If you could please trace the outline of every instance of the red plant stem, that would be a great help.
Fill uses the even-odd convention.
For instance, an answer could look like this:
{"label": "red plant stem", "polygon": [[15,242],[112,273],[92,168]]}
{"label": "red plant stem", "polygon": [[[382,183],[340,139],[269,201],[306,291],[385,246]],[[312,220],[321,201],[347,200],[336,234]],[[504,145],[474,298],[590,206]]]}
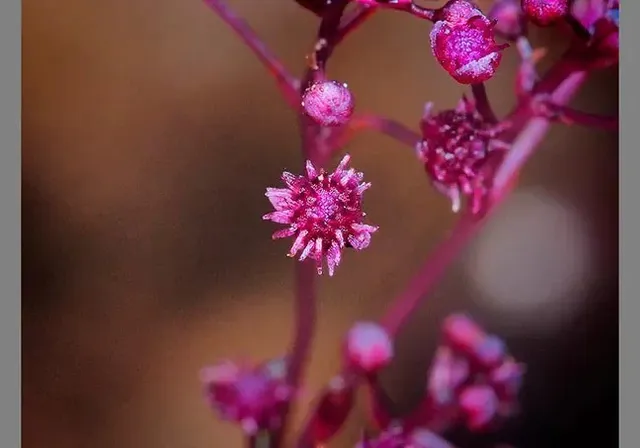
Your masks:
{"label": "red plant stem", "polygon": [[[551,124],[549,120],[543,117],[534,117],[529,120],[527,124],[518,135],[518,136],[513,142],[511,150],[507,153],[503,161],[497,171],[493,180],[493,193],[495,199],[504,196],[511,180],[520,170],[533,153],[546,134]],[[555,104],[562,106],[568,103],[586,79],[588,72],[581,70],[576,70],[569,74],[565,79],[555,90],[551,95],[551,101]]]}
{"label": "red plant stem", "polygon": [[[294,390],[298,390],[304,367],[306,363],[311,346],[315,330],[316,312],[316,294],[315,283],[316,271],[310,260],[303,263],[297,263],[295,269],[295,305],[296,309],[295,328],[287,373],[287,382]],[[347,5],[347,0],[338,0],[328,7],[318,31],[318,39],[327,42],[316,55],[316,62],[319,70],[323,71],[327,61],[332,53],[340,27],[341,17]],[[302,151],[305,158],[312,161],[316,166],[323,166],[330,153],[324,149],[325,143],[321,128],[303,113],[299,113],[299,117]],[[275,447],[279,447],[286,434],[288,419],[292,403],[288,402],[283,412],[281,426],[273,438]],[[300,86],[300,95],[313,83],[313,69],[308,69]]]}
{"label": "red plant stem", "polygon": [[458,254],[465,246],[477,229],[481,221],[475,216],[470,213],[465,213],[458,222],[448,238],[442,242],[432,251],[424,264],[397,297],[391,303],[391,307],[381,319],[381,323],[392,337],[396,335],[409,316],[417,307],[424,294],[434,287],[450,264],[455,260]]}
{"label": "red plant stem", "polygon": [[377,376],[373,375],[365,378],[370,403],[368,407],[371,419],[380,430],[383,430],[388,427],[392,420],[390,412],[393,406],[393,402],[384,389]]}
{"label": "red plant stem", "polygon": [[415,148],[416,144],[421,140],[420,134],[408,128],[402,124],[389,118],[373,115],[355,115],[350,121],[348,125],[350,131],[369,130],[377,131],[411,147]]}
{"label": "red plant stem", "polygon": [[477,84],[472,84],[471,88],[475,101],[477,109],[479,113],[484,119],[490,123],[497,123],[498,120],[494,112],[487,95],[486,88],[484,83]]}
{"label": "red plant stem", "polygon": [[[513,185],[513,181],[524,164],[533,153],[546,134],[550,126],[549,120],[539,117],[529,119],[513,141],[512,147],[497,170],[493,183],[492,201],[486,213],[480,218],[468,213],[462,216],[448,237],[436,247],[405,289],[392,301],[391,306],[381,321],[391,335],[397,334],[400,329],[420,303],[422,298],[432,289],[487,218],[504,199]],[[555,104],[563,105],[569,102],[586,78],[586,71],[578,70],[569,73],[551,95]]]}
{"label": "red plant stem", "polygon": [[435,18],[437,10],[429,8],[425,8],[419,5],[412,1],[413,2],[407,3],[402,3],[398,4],[392,3],[386,4],[382,4],[379,6],[388,9],[396,10],[408,13],[415,17],[433,22]]}
{"label": "red plant stem", "polygon": [[334,0],[327,7],[320,25],[318,33],[318,42],[323,41],[324,43],[316,52],[315,60],[318,71],[323,73],[325,69],[325,65],[332,54],[338,41],[340,25],[342,16],[348,3],[348,0]]}
{"label": "red plant stem", "polygon": [[338,45],[376,12],[377,8],[368,7],[359,4],[356,8],[344,14],[340,22],[340,27],[335,38],[335,45]]}
{"label": "red plant stem", "polygon": [[246,21],[237,15],[227,4],[225,0],[203,0],[205,4],[213,10],[236,34],[252,51],[275,79],[283,96],[290,106],[295,109],[299,109],[300,96],[298,92],[299,80],[290,74],[289,72],[275,55],[274,56],[263,42],[256,34]]}
{"label": "red plant stem", "polygon": [[424,8],[412,2],[409,11],[413,16],[430,21],[434,21],[436,12],[436,10],[428,8]]}
{"label": "red plant stem", "polygon": [[589,113],[577,110],[567,106],[560,106],[549,102],[548,107],[552,115],[550,119],[569,125],[579,125],[587,127],[602,129],[608,131],[618,131],[619,125],[618,117],[612,117]]}

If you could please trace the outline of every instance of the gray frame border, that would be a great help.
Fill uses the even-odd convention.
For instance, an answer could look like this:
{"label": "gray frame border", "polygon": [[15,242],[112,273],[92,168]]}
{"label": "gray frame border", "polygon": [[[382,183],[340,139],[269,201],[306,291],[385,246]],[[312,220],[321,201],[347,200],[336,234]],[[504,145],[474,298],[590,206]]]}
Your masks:
{"label": "gray frame border", "polygon": [[20,446],[21,367],[20,363],[21,281],[21,238],[21,206],[20,197],[21,155],[20,147],[21,135],[21,2],[11,0],[0,4],[0,46],[3,63],[0,67],[0,120],[2,143],[0,153],[1,184],[0,193],[4,210],[1,223],[0,252],[4,261],[0,270],[2,276],[1,285],[0,340],[2,364],[0,371],[1,386],[0,391],[0,403],[4,409],[0,419],[2,440],[0,444],[4,446]]}
{"label": "gray frame border", "polygon": [[640,114],[640,89],[632,87],[640,58],[636,47],[640,41],[639,30],[635,25],[640,18],[640,3],[636,0],[624,1],[621,17],[621,41],[620,64],[620,144],[619,148],[620,180],[619,205],[620,209],[620,251],[619,255],[620,283],[619,372],[620,376],[619,391],[620,396],[619,413],[620,447],[637,447],[640,439],[640,427],[636,420],[639,414],[640,390],[632,386],[639,373],[640,357],[635,341],[640,340],[640,327],[634,319],[640,315],[640,302],[637,296],[640,286],[634,283],[639,280],[638,269],[640,265],[640,238],[633,235],[640,226],[640,215],[637,204],[637,196],[631,185],[639,180],[635,169],[640,166],[640,154],[637,145],[640,140],[638,121]]}

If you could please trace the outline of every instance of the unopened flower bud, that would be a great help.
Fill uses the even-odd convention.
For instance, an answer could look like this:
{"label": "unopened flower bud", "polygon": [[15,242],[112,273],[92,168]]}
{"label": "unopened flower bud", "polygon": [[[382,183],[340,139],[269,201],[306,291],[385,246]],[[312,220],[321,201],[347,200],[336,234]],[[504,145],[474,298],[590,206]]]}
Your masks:
{"label": "unopened flower bud", "polygon": [[500,45],[496,43],[493,29],[494,25],[473,3],[467,0],[451,0],[437,12],[435,23],[430,34],[432,52],[442,67],[458,82],[462,84],[481,83],[493,77],[502,58],[502,50],[509,45]]}
{"label": "unopened flower bud", "polygon": [[319,402],[316,406],[309,424],[313,436],[312,439],[319,443],[325,442],[334,436],[343,425],[349,415],[354,403],[355,397],[355,391],[352,383],[348,382],[343,376],[335,376],[329,383],[325,390],[321,393]]}
{"label": "unopened flower bud", "polygon": [[520,390],[525,372],[525,366],[510,358],[505,360],[501,365],[492,370],[489,376],[489,380],[495,389],[497,394],[502,401],[511,401],[515,400]]}
{"label": "unopened flower bud", "polygon": [[460,314],[456,314],[447,318],[443,326],[443,334],[449,345],[458,351],[465,354],[473,362],[486,369],[493,368],[503,361],[506,355],[506,347],[504,342],[497,337],[492,335],[488,335],[477,323],[467,316]]}
{"label": "unopened flower bud", "polygon": [[526,18],[522,10],[520,0],[496,0],[487,15],[489,19],[495,21],[494,29],[497,34],[504,38],[512,41],[526,33]]}
{"label": "unopened flower bud", "polygon": [[354,98],[346,84],[331,80],[326,80],[314,83],[303,93],[301,105],[305,113],[317,123],[323,126],[339,126],[348,122],[352,115],[354,110]]}
{"label": "unopened flower bud", "polygon": [[348,332],[345,344],[345,353],[348,363],[354,367],[367,374],[374,373],[389,364],[393,356],[393,344],[390,337],[384,328],[377,324],[372,322],[358,322]]}
{"label": "unopened flower bud", "polygon": [[482,385],[475,385],[465,388],[461,393],[459,399],[461,409],[465,415],[468,428],[473,431],[483,429],[491,423],[496,415],[498,410],[498,400],[494,391],[491,387]]}
{"label": "unopened flower bud", "polygon": [[540,26],[547,26],[563,18],[569,11],[569,0],[521,0],[522,9],[529,19],[534,23]]}

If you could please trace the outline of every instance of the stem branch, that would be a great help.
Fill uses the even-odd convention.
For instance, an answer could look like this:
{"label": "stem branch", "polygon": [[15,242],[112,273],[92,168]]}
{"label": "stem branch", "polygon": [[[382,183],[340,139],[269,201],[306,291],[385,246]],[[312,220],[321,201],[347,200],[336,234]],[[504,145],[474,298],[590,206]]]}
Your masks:
{"label": "stem branch", "polygon": [[[524,164],[531,156],[548,131],[550,124],[547,119],[539,117],[532,118],[529,114],[529,119],[525,123],[513,141],[512,147],[498,168],[493,181],[491,201],[486,212],[481,218],[468,213],[462,216],[448,237],[436,247],[405,289],[392,302],[391,307],[381,320],[391,335],[395,335],[415,310],[426,293],[432,289],[486,219],[499,205],[513,185],[513,181]],[[551,95],[552,101],[559,105],[567,104],[585,80],[587,73],[573,65],[573,71],[568,71],[564,62],[560,67],[550,72],[559,85]],[[559,72],[567,75],[561,80],[557,77]],[[548,78],[547,83],[553,83]]]}
{"label": "stem branch", "polygon": [[205,4],[215,12],[235,33],[252,51],[275,79],[283,96],[290,106],[298,110],[300,97],[298,92],[299,80],[290,74],[278,58],[272,53],[261,39],[257,35],[244,19],[238,16],[227,4],[225,0],[203,0]]}

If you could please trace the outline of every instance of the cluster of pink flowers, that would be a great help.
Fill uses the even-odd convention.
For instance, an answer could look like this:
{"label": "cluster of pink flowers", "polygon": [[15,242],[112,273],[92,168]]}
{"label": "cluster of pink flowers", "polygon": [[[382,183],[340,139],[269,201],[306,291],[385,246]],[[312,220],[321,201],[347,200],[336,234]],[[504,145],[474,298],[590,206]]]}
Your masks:
{"label": "cluster of pink flowers", "polygon": [[[515,414],[525,366],[513,358],[500,338],[487,332],[466,314],[454,314],[443,322],[441,341],[426,377],[424,397],[417,409],[399,419],[391,416],[388,397],[377,375],[394,360],[394,336],[459,250],[513,186],[519,172],[547,130],[539,121],[589,125],[615,131],[617,118],[597,116],[572,109],[567,104],[591,71],[618,64],[619,2],[615,0],[496,0],[486,15],[472,0],[449,0],[437,8],[427,8],[412,0],[294,0],[321,19],[312,55],[307,55],[308,66],[301,80],[290,74],[241,18],[231,11],[224,0],[204,0],[261,60],[277,81],[285,99],[299,112],[302,134],[303,174],[283,173],[281,188],[267,188],[266,196],[274,209],[262,218],[284,226],[273,233],[273,239],[292,238],[288,256],[300,260],[296,270],[297,329],[288,355],[258,365],[227,361],[202,370],[202,379],[210,405],[224,419],[238,423],[254,448],[260,435],[268,437],[270,447],[281,448],[290,408],[298,392],[315,320],[315,293],[313,278],[326,272],[333,277],[347,249],[361,251],[368,248],[378,227],[369,223],[363,210],[363,195],[371,186],[362,173],[350,167],[351,157],[345,154],[332,172],[323,168],[359,129],[371,129],[391,136],[412,149],[425,170],[429,184],[451,201],[453,211],[463,213],[458,225],[395,300],[380,322],[358,322],[345,337],[343,347],[343,370],[330,381],[317,400],[295,442],[297,448],[318,447],[330,440],[342,427],[354,405],[355,392],[360,385],[370,391],[370,412],[378,433],[364,432],[357,448],[445,448],[453,446],[441,436],[444,430],[461,424],[471,431],[490,431]],[[347,84],[327,77],[327,64],[335,48],[376,11],[400,11],[432,25],[428,34],[432,54],[453,81],[470,87],[470,97],[465,95],[455,107],[438,111],[428,102],[416,132],[389,118],[360,114]],[[510,47],[518,51],[521,61],[516,78],[517,106],[502,119],[494,113],[484,85],[499,69],[503,53]],[[571,37],[565,54],[547,74],[539,74],[536,63],[545,52],[531,47],[527,37],[529,25],[562,27]]]}

